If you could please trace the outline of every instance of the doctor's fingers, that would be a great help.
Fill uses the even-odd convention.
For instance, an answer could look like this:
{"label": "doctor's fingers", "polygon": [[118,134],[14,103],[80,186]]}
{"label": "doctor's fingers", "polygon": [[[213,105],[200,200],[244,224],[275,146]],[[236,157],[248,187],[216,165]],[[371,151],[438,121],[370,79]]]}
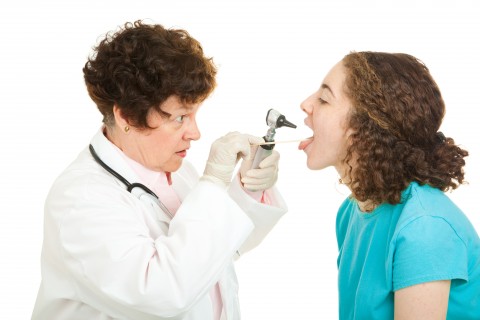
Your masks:
{"label": "doctor's fingers", "polygon": [[263,191],[268,189],[272,187],[266,184],[259,184],[261,185],[255,184],[243,184],[243,187],[247,190],[253,192],[259,191]]}
{"label": "doctor's fingers", "polygon": [[264,177],[260,178],[248,176],[243,177],[241,180],[245,189],[252,191],[256,191],[265,190],[270,188],[276,183],[278,175],[274,174],[272,175],[267,176],[269,177]]}
{"label": "doctor's fingers", "polygon": [[242,177],[261,178],[268,178],[278,174],[278,162],[280,157],[278,152],[274,150],[271,155],[262,160],[259,165],[259,168],[254,169],[246,170],[242,173]]}
{"label": "doctor's fingers", "polygon": [[[234,131],[236,132],[231,132],[219,138],[212,144],[209,159],[210,162],[215,162],[227,164],[236,164],[241,158],[246,159],[249,161],[253,161],[253,157],[255,152],[254,143],[263,142],[263,138],[256,137],[251,135],[241,133]],[[242,175],[247,166],[247,164],[243,164]]]}
{"label": "doctor's fingers", "polygon": [[241,181],[245,189],[252,191],[260,191],[268,189],[272,187],[276,182],[278,178],[278,171],[275,166],[262,169],[257,169],[249,170],[244,177],[242,177]]}
{"label": "doctor's fingers", "polygon": [[270,166],[266,168],[252,169],[251,169],[245,172],[244,176],[242,179],[242,183],[244,178],[261,179],[269,179],[273,176],[277,174],[278,174],[278,167],[276,166]]}
{"label": "doctor's fingers", "polygon": [[232,150],[236,150],[238,154],[239,154],[244,158],[249,158],[251,153],[252,145],[254,144],[263,143],[263,138],[258,137],[247,134],[243,134],[238,132],[231,132],[226,136],[225,143],[229,145]]}
{"label": "doctor's fingers", "polygon": [[263,138],[255,136],[249,134],[245,134],[237,131],[232,131],[221,137],[218,139],[229,140],[234,141],[240,138],[243,139],[247,140],[250,144],[260,144],[264,142]]}
{"label": "doctor's fingers", "polygon": [[265,142],[263,138],[262,137],[254,136],[249,134],[245,134],[235,131],[229,133],[222,138],[225,138],[225,142],[232,143],[237,143],[241,142],[242,144],[247,143],[249,144],[252,149],[256,150],[260,144],[264,143]]}
{"label": "doctor's fingers", "polygon": [[257,149],[258,149],[258,145],[264,142],[263,138],[247,134],[239,134],[232,138],[232,143],[237,143],[238,146],[242,146],[239,149],[238,155],[242,157],[243,159],[248,160],[253,160]]}
{"label": "doctor's fingers", "polygon": [[270,155],[264,159],[259,163],[259,168],[265,168],[270,166],[274,166],[278,167],[278,163],[280,158],[280,154],[275,150],[273,150],[271,155]]}

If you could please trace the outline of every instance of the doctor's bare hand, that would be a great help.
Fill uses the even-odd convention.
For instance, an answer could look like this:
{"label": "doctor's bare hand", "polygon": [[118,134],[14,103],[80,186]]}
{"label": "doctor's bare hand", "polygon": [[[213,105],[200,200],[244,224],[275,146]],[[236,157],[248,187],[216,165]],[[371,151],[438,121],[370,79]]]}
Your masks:
{"label": "doctor's bare hand", "polygon": [[273,150],[271,155],[267,157],[259,163],[259,167],[255,169],[251,169],[252,159],[254,158],[257,146],[252,147],[251,156],[243,160],[240,170],[240,175],[242,184],[245,189],[252,191],[262,191],[273,187],[276,182],[278,178],[278,165],[280,157],[279,153],[277,151]]}
{"label": "doctor's bare hand", "polygon": [[237,132],[231,132],[226,135],[214,141],[211,147],[209,157],[206,164],[204,172],[203,179],[207,179],[223,186],[227,186],[230,184],[235,167],[240,158],[250,157],[250,148],[251,144],[262,143],[263,141],[262,137],[257,137],[250,135]]}

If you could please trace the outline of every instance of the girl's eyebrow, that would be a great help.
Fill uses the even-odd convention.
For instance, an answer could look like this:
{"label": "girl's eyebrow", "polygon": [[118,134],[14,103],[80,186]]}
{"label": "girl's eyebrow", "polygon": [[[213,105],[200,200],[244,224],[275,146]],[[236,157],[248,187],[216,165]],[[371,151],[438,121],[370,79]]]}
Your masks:
{"label": "girl's eyebrow", "polygon": [[323,83],[322,82],[321,88],[328,90],[332,95],[335,99],[335,96],[333,92],[329,86],[327,84]]}

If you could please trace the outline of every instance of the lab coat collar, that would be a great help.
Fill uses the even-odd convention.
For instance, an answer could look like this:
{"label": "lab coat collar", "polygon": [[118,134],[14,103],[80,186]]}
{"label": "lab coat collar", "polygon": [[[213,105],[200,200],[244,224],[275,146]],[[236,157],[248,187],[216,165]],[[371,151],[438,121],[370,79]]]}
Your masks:
{"label": "lab coat collar", "polygon": [[131,183],[140,181],[140,179],[138,176],[120,155],[117,147],[107,139],[103,132],[104,132],[104,126],[102,126],[92,139],[91,144],[102,161],[122,176]]}
{"label": "lab coat collar", "polygon": [[[102,161],[128,181],[132,183],[141,181],[139,177],[121,155],[117,147],[108,140],[103,133],[103,126],[92,139],[91,144]],[[164,222],[169,223],[172,218],[162,210],[158,203],[158,199],[155,198],[141,189],[142,188],[134,188],[131,193],[149,207],[151,207],[157,219]],[[122,183],[119,180],[118,184]],[[127,187],[122,184],[123,187]]]}
{"label": "lab coat collar", "polygon": [[[104,132],[104,126],[102,126],[91,140],[91,143],[101,160],[107,164],[111,168],[121,175],[131,183],[141,181],[139,177],[130,166],[122,157],[117,147],[107,139],[103,132]],[[172,187],[182,202],[189,192],[193,187],[192,183],[189,183],[188,172],[183,172],[182,167],[176,172],[172,173]],[[157,218],[162,221],[169,222],[170,218],[167,214],[162,211],[153,197],[142,191],[138,188],[134,188],[133,193],[140,199],[149,202],[159,209],[157,212]]]}

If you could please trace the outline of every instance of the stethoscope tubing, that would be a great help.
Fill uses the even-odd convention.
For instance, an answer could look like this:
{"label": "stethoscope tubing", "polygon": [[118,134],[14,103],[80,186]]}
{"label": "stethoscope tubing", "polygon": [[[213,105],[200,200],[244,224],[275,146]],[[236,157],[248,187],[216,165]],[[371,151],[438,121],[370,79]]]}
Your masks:
{"label": "stethoscope tubing", "polygon": [[171,218],[173,218],[173,215],[160,200],[158,196],[150,189],[146,186],[140,183],[131,183],[121,175],[110,167],[104,162],[100,158],[93,147],[90,143],[89,149],[92,156],[97,163],[108,172],[120,181],[127,187],[127,191],[131,193],[134,188],[139,188],[154,197],[158,202],[162,210]]}

